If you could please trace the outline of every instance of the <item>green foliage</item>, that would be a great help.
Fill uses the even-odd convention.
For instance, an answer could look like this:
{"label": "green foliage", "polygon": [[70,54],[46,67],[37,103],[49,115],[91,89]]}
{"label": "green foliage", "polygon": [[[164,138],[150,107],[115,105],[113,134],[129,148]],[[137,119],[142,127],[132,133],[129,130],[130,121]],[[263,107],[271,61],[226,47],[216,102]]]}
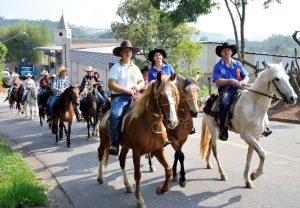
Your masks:
{"label": "green foliage", "polygon": [[[171,50],[171,55],[169,59],[172,63],[174,68],[182,74],[186,76],[195,76],[198,71],[199,73],[200,69],[198,64],[199,63],[195,62],[201,58],[202,50],[202,45],[201,43],[197,41],[193,41],[191,38],[193,34],[197,34],[198,31],[193,28],[189,30],[190,34],[187,34],[180,43],[180,44]],[[188,26],[186,25],[180,25],[183,26]]]}
{"label": "green foliage", "polygon": [[[135,47],[139,47],[146,60],[147,60],[147,53],[155,48],[162,48],[166,50],[168,54],[168,60],[173,65],[180,65],[189,64],[192,71],[195,68],[194,63],[201,50],[200,44],[191,40],[192,35],[198,32],[195,28],[191,27],[186,24],[182,24],[175,26],[168,18],[164,18],[161,16],[162,12],[151,5],[150,0],[141,1],[137,0],[127,0],[119,6],[117,13],[121,18],[123,22],[114,22],[111,26],[112,30],[115,34],[116,38],[121,39],[129,39]],[[140,65],[145,65],[150,62],[144,60]],[[191,50],[187,47],[191,46]]]}
{"label": "green foliage", "polygon": [[218,7],[219,3],[216,2],[218,1],[210,0],[195,0],[191,1],[183,0],[151,0],[152,5],[157,9],[161,9],[161,13],[160,18],[167,18],[171,20],[173,24],[177,25],[188,22],[196,22],[199,16],[202,15],[209,14],[214,7]]}
{"label": "green foliage", "polygon": [[[209,95],[209,91],[207,86],[205,85],[203,85],[200,90],[200,95],[198,96],[203,97]],[[212,95],[213,93],[217,93],[218,91],[218,89],[216,87],[212,87],[211,90]]]}
{"label": "green foliage", "polygon": [[2,86],[3,82],[2,84],[3,73],[2,73],[4,69],[4,63],[7,52],[7,49],[5,45],[1,43],[0,44],[0,86]]}
{"label": "green foliage", "polygon": [[[39,61],[39,53],[33,49],[36,47],[44,46],[50,44],[51,38],[48,27],[44,25],[40,25],[32,24],[33,25],[25,24],[6,26],[7,33],[0,39],[9,41],[5,42],[8,49],[7,58],[7,62],[14,62],[18,63],[25,56],[33,65]],[[18,35],[16,38],[9,40],[8,39],[15,36],[17,35]],[[24,31],[27,34],[23,34]],[[1,26],[0,30],[3,28]],[[17,34],[21,34],[23,35],[20,35]]]}
{"label": "green foliage", "polygon": [[2,140],[0,140],[0,207],[14,208],[17,207],[25,207],[39,205],[45,205],[47,201],[47,198],[44,192],[46,187],[37,181],[34,174],[28,166],[23,160],[20,154],[16,153]]}

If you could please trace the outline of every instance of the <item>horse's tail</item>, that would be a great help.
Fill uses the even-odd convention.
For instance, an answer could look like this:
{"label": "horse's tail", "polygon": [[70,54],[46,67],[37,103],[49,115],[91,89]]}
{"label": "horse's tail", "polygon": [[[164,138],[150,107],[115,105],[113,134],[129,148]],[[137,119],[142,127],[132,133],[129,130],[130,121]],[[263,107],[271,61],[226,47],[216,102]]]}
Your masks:
{"label": "horse's tail", "polygon": [[207,124],[205,120],[205,116],[202,121],[202,128],[201,139],[200,146],[201,158],[204,159],[206,158],[209,147],[209,145],[211,138],[210,132],[209,132]]}
{"label": "horse's tail", "polygon": [[105,143],[104,158],[104,165],[106,169],[109,163],[109,156],[110,154],[109,153],[110,141],[108,141]]}

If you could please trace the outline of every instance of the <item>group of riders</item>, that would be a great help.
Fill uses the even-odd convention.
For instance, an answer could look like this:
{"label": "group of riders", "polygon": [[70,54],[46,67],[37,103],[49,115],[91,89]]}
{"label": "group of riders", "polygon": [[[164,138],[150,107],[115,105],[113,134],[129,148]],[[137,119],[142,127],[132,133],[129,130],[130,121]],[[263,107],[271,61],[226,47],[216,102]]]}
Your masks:
{"label": "group of riders", "polygon": [[[125,40],[117,47],[112,50],[114,55],[120,57],[119,62],[115,63],[109,71],[108,80],[108,87],[110,91],[111,103],[109,122],[109,132],[111,140],[111,145],[109,151],[110,155],[119,155],[119,141],[122,116],[124,111],[135,96],[145,89],[148,83],[155,80],[158,72],[170,76],[175,73],[173,67],[166,62],[167,55],[166,51],[162,49],[154,49],[148,53],[148,58],[152,66],[147,66],[141,70],[133,62],[131,58],[139,52],[138,48],[132,46],[131,41]],[[237,47],[226,42],[216,47],[216,54],[220,57],[220,61],[214,66],[213,73],[213,80],[218,88],[219,100],[219,108],[220,130],[219,138],[226,141],[228,137],[228,128],[226,122],[230,104],[233,97],[241,87],[246,85],[249,80],[248,73],[240,62],[232,58],[237,52]],[[48,99],[47,106],[50,116],[53,112],[54,106],[64,91],[70,84],[67,74],[68,69],[62,66],[57,71],[57,76],[54,74],[49,76],[47,70],[41,73],[39,97],[43,95],[47,89],[52,89],[53,95]],[[85,70],[86,74],[83,79],[80,86],[80,105],[82,105],[89,89],[96,85],[101,85],[98,74],[92,67],[88,66]],[[20,87],[24,87],[23,103],[27,92],[36,85],[31,74],[27,74],[27,79],[22,83],[17,74],[12,74],[13,79],[11,85],[10,96]],[[95,94],[98,99],[100,106],[104,103],[108,96],[104,93],[97,90]],[[74,103],[74,108],[76,117],[79,122],[83,120],[78,109],[79,105]],[[267,129],[267,134],[272,132]]]}

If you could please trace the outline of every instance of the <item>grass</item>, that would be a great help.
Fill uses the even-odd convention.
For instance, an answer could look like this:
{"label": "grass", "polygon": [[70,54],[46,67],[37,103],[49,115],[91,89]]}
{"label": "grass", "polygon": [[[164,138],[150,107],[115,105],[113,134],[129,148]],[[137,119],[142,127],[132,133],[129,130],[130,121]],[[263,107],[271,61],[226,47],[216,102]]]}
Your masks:
{"label": "grass", "polygon": [[36,176],[22,158],[22,156],[11,149],[6,142],[0,139],[0,207],[10,208],[21,207],[25,207],[45,205],[47,202],[47,197],[45,193],[46,186],[37,181]]}

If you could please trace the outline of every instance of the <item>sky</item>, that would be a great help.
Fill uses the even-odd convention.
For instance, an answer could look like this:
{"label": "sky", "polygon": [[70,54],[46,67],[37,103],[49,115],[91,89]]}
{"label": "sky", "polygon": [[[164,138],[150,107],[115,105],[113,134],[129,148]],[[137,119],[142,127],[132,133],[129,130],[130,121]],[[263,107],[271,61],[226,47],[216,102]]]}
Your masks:
{"label": "sky", "polygon": [[[79,26],[87,26],[99,28],[109,28],[112,21],[122,21],[116,14],[119,4],[125,0],[0,0],[0,15],[7,19],[13,19],[18,18],[36,20],[47,19],[58,22],[63,11],[63,13],[67,22]],[[295,30],[300,30],[300,22],[297,16],[300,6],[300,0],[282,0],[282,4],[271,4],[270,9],[263,9],[262,4],[263,0],[254,0],[249,3],[246,9],[245,38],[249,40],[261,40],[270,36],[273,34],[292,35]],[[199,17],[197,23],[192,24],[201,31],[226,34],[233,37],[233,29],[231,21],[223,0],[220,0],[221,6],[220,10],[214,9],[211,14]]]}

